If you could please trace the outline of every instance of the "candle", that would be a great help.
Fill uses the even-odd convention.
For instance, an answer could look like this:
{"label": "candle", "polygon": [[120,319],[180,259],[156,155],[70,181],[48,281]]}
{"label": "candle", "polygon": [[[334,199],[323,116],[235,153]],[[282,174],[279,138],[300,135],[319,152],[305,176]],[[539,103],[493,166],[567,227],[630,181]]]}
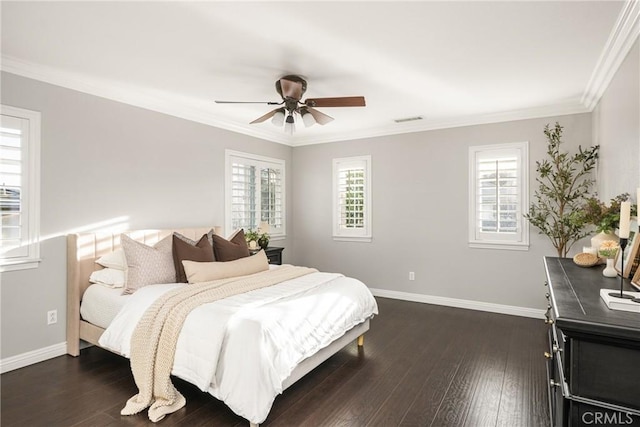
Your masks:
{"label": "candle", "polygon": [[619,234],[620,238],[628,239],[630,234],[630,201],[625,201],[621,203],[620,213]]}

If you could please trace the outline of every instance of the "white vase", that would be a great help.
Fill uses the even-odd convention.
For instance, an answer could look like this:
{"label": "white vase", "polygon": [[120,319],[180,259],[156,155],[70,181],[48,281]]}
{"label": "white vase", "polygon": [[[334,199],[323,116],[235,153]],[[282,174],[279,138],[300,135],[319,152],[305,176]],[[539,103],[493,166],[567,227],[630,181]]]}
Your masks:
{"label": "white vase", "polygon": [[611,258],[607,258],[606,261],[606,266],[602,273],[605,277],[617,277],[617,272],[615,268],[615,259]]}
{"label": "white vase", "polygon": [[591,247],[595,249],[597,254],[600,248],[600,247],[604,241],[613,241],[618,242],[619,240],[618,236],[611,232],[610,233],[600,232],[591,238]]}

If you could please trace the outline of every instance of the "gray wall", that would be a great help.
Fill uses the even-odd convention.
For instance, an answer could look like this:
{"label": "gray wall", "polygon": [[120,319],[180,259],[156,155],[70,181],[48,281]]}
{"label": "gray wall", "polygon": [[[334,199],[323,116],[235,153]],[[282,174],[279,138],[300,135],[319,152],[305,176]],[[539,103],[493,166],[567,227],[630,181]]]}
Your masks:
{"label": "gray wall", "polygon": [[600,196],[604,201],[624,192],[630,193],[635,201],[636,197],[636,188],[640,187],[640,41],[636,42],[615,75],[606,92],[593,112],[594,134],[595,143],[602,145],[598,175],[598,187]]}
{"label": "gray wall", "polygon": [[[66,247],[64,235],[81,227],[121,218],[119,225],[132,229],[224,225],[224,152],[226,148],[284,159],[288,169],[291,165],[291,147],[265,141],[55,86],[2,72],[1,85],[1,103],[42,112],[41,233],[41,265],[36,269],[3,273],[1,288],[1,359],[65,341],[66,285]],[[58,324],[46,326],[46,311],[58,309]],[[292,227],[291,197],[287,197],[288,227]],[[277,243],[289,246],[287,240]]]}
{"label": "gray wall", "polygon": [[[39,269],[2,273],[0,290],[1,332],[2,340],[0,359],[65,342],[66,276],[64,234],[82,227],[120,218],[127,228],[156,228],[224,223],[224,148],[229,148],[287,160],[287,233],[285,261],[341,272],[361,279],[373,288],[544,309],[542,256],[556,253],[545,237],[531,229],[531,248],[527,252],[469,249],[467,245],[467,149],[469,145],[529,141],[531,189],[535,188],[535,160],[543,158],[546,144],[542,130],[545,124],[559,121],[565,128],[565,147],[571,149],[597,141],[602,147],[598,178],[601,197],[608,198],[625,191],[634,192],[640,181],[640,135],[639,48],[637,43],[592,114],[554,117],[292,148],[241,135],[5,73],[1,77],[1,103],[42,112],[42,262]],[[331,159],[371,153],[373,166],[373,243],[334,242],[331,238]],[[58,309],[59,324],[46,326],[46,311]],[[416,272],[416,281],[408,281],[408,271]]]}
{"label": "gray wall", "polygon": [[[489,249],[472,249],[468,247],[468,146],[529,141],[531,195],[535,184],[535,162],[546,155],[546,140],[543,133],[544,124],[559,122],[564,126],[564,148],[573,151],[578,145],[589,146],[592,140],[590,114],[573,115],[457,128],[295,148],[293,154],[294,242],[296,263],[318,267],[322,270],[338,271],[359,278],[372,288],[538,309],[545,308],[542,286],[544,279],[542,259],[544,255],[555,255],[555,251],[547,239],[531,228],[530,251],[512,251]],[[373,241],[369,243],[342,242],[331,239],[332,158],[367,154],[372,156]],[[415,272],[415,281],[408,281],[409,271]]]}

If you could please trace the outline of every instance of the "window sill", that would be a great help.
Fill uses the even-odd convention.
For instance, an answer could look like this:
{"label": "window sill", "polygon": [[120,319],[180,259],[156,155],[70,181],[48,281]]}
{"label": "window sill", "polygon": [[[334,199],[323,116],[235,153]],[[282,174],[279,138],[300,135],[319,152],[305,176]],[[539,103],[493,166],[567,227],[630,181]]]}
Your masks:
{"label": "window sill", "polygon": [[369,236],[333,236],[333,240],[336,241],[341,241],[360,242],[371,242],[373,237]]}
{"label": "window sill", "polygon": [[20,270],[33,269],[38,267],[41,259],[27,259],[29,260],[13,261],[0,264],[0,272],[4,272],[15,271]]}
{"label": "window sill", "polygon": [[469,242],[469,247],[475,249],[489,249],[506,250],[525,251],[529,251],[529,243],[496,242]]}

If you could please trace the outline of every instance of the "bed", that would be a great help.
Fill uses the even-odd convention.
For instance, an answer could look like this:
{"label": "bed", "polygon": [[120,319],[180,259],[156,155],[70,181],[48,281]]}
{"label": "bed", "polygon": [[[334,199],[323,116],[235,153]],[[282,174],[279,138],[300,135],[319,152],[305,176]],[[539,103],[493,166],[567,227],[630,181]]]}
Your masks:
{"label": "bed", "polygon": [[[89,279],[92,272],[103,268],[94,262],[100,257],[111,252],[120,247],[120,233],[102,232],[88,233],[72,234],[67,236],[67,287],[67,353],[73,356],[79,356],[81,340],[107,349],[128,357],[127,351],[100,345],[100,340],[108,329],[115,313],[122,314],[117,290],[108,290],[102,289],[98,292],[87,292],[100,301],[106,301],[110,298],[116,301],[115,305],[97,303],[103,310],[93,315],[81,316],[81,303],[85,292],[91,285]],[[378,311],[372,296],[374,309],[369,308],[370,314],[355,324],[344,327],[347,331],[338,336],[332,337],[330,343],[326,343],[313,350],[313,354],[305,354],[278,384],[277,390],[278,394],[290,386],[320,364],[350,343],[357,341],[358,347],[364,344],[364,334],[369,328],[369,320]],[[224,401],[234,412],[248,420],[251,425],[256,425],[266,418],[264,411],[254,411],[234,401],[228,390],[223,390],[224,378],[218,380],[201,389]],[[129,231],[124,234],[139,242],[152,245],[175,232],[194,240],[207,233],[212,227],[200,228],[157,230],[143,230]],[[290,297],[284,298],[270,309],[282,310],[286,307],[298,303],[296,294],[292,292]],[[323,283],[317,292],[326,294],[334,291]],[[315,298],[315,290],[305,294],[299,293],[301,299]],[[225,310],[224,304],[237,304],[238,297],[220,303]],[[240,383],[250,384],[254,379],[247,374],[247,378],[241,378]],[[195,383],[188,375],[182,376],[178,368],[178,376]],[[356,281],[349,278],[332,279],[337,283],[341,281]],[[139,301],[145,296],[142,291],[127,297],[140,296]],[[88,308],[83,306],[83,312],[92,311]],[[165,292],[159,287],[154,287],[159,292]],[[229,342],[240,341],[227,338]],[[232,350],[225,349],[228,353],[232,354]],[[233,378],[234,384],[239,379]]]}

